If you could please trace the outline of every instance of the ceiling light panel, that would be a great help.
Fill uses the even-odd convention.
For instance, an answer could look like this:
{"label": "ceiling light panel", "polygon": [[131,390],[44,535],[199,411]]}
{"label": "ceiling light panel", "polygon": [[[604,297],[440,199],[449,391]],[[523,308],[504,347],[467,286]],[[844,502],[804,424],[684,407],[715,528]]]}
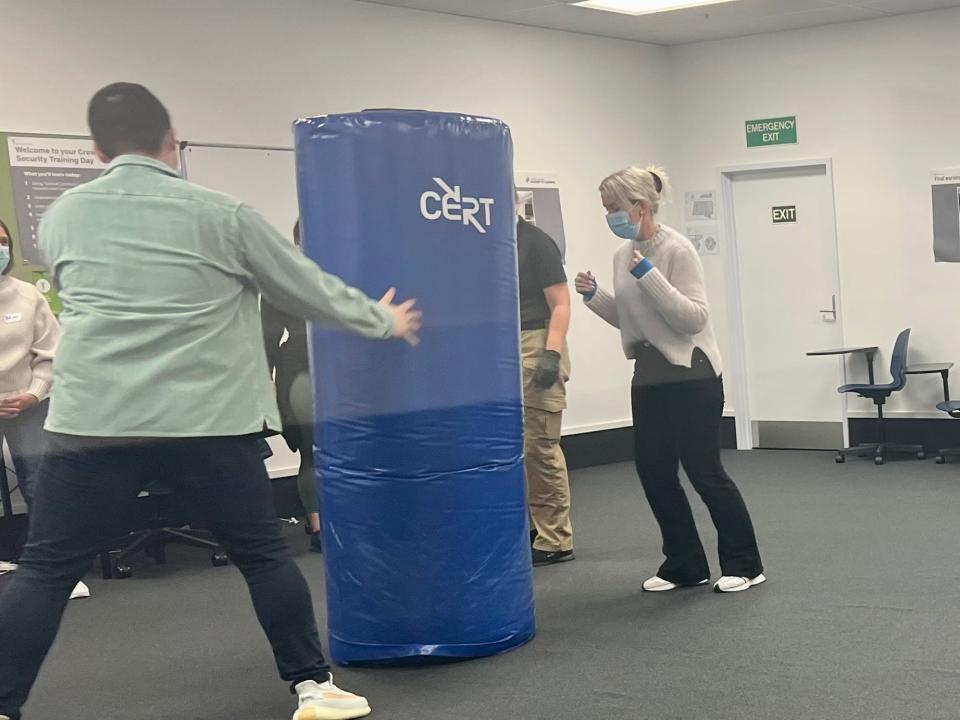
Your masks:
{"label": "ceiling light panel", "polygon": [[724,3],[734,2],[736,0],[589,0],[571,4],[591,9],[637,16],[706,6]]}

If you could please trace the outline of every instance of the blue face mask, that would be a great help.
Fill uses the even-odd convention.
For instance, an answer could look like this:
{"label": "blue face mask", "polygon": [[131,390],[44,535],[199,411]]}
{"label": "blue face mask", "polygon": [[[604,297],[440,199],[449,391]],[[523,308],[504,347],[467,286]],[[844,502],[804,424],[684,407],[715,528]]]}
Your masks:
{"label": "blue face mask", "polygon": [[617,212],[609,213],[606,217],[608,225],[613,233],[619,237],[628,240],[634,240],[639,236],[641,228],[640,223],[631,223],[628,211],[619,211]]}
{"label": "blue face mask", "polygon": [[10,259],[10,247],[5,245],[0,247],[0,273],[6,268],[9,263]]}

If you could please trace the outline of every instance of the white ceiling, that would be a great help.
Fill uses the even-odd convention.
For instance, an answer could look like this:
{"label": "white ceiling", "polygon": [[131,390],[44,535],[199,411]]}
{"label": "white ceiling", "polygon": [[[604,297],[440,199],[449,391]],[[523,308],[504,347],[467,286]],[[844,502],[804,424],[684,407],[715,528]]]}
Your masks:
{"label": "white ceiling", "polygon": [[894,15],[955,7],[960,7],[960,0],[744,0],[658,14],[633,17],[572,6],[573,0],[360,0],[368,2],[589,34],[663,45],[673,45],[879,18]]}

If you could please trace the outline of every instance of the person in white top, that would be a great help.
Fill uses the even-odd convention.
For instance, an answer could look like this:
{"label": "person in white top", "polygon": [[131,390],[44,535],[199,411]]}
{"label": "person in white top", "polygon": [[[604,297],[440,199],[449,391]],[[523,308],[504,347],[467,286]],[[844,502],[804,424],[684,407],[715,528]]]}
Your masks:
{"label": "person in white top", "polygon": [[[52,364],[60,330],[59,325],[46,300],[36,287],[11,276],[13,265],[13,242],[7,225],[0,218],[0,447],[6,441],[16,473],[17,484],[29,510],[33,497],[33,484],[44,450],[44,425],[53,378]],[[88,597],[90,591],[80,582],[72,597]],[[6,563],[5,568],[9,570],[15,566]]]}
{"label": "person in white top", "polygon": [[10,275],[13,265],[12,241],[7,226],[0,219],[0,437],[5,438],[10,450],[21,493],[29,505],[32,498],[32,479],[42,453],[42,430],[46,412],[48,394],[52,384],[52,363],[59,332],[59,326],[45,299],[37,288]]}
{"label": "person in white top", "polygon": [[643,582],[643,590],[656,592],[709,584],[710,569],[687,498],[678,478],[680,464],[709,510],[718,533],[721,576],[713,588],[718,592],[739,592],[766,582],[753,525],[740,491],[724,469],[720,456],[720,424],[724,402],[721,358],[710,319],[710,310],[699,256],[689,240],[680,233],[657,222],[657,213],[667,189],[667,176],[661,168],[628,167],[606,178],[599,187],[610,230],[625,241],[614,254],[612,292],[600,287],[591,271],[578,273],[575,285],[589,309],[620,330],[624,353],[636,363],[631,391],[636,468],[646,495],[661,530],[665,560],[656,575]]}

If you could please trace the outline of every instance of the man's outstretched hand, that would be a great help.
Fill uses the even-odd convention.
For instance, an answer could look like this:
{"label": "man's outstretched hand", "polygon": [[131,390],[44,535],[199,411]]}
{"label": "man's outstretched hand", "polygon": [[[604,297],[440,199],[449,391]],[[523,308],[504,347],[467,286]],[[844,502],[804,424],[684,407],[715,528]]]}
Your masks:
{"label": "man's outstretched hand", "polygon": [[395,327],[394,336],[401,338],[413,346],[419,343],[418,333],[422,325],[422,312],[414,309],[416,301],[411,299],[399,304],[394,304],[396,289],[391,287],[380,300],[380,304],[388,308],[393,314]]}

